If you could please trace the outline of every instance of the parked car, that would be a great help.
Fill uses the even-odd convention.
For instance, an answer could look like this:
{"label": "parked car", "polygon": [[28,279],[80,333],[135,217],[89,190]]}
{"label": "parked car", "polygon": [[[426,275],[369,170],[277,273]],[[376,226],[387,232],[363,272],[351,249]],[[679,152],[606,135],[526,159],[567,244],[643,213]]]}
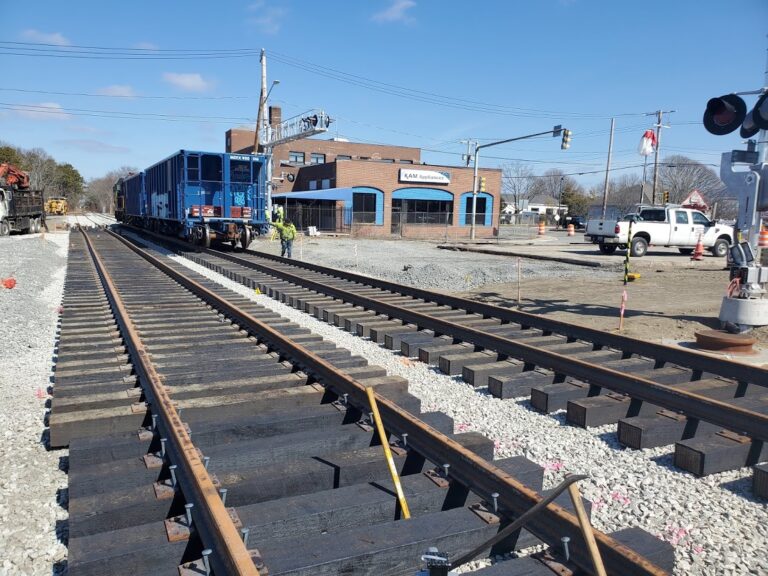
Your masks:
{"label": "parked car", "polygon": [[573,224],[576,230],[582,230],[586,228],[586,218],[583,216],[574,216],[566,219],[566,224]]}

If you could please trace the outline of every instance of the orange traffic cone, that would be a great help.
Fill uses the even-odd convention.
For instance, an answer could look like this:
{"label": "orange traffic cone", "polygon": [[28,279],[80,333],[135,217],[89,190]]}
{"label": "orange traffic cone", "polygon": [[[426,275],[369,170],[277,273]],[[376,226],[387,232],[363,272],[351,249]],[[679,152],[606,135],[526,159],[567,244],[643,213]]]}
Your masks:
{"label": "orange traffic cone", "polygon": [[575,228],[573,224],[568,224],[567,227],[567,235],[570,236],[574,236],[575,234]]}
{"label": "orange traffic cone", "polygon": [[538,235],[542,236],[546,234],[546,230],[545,223],[544,221],[540,221],[538,225]]}
{"label": "orange traffic cone", "polygon": [[763,248],[768,248],[768,228],[762,226],[759,233],[758,242],[758,247]]}
{"label": "orange traffic cone", "polygon": [[703,260],[704,247],[702,241],[702,235],[700,234],[692,256],[691,255],[691,260],[699,261]]}

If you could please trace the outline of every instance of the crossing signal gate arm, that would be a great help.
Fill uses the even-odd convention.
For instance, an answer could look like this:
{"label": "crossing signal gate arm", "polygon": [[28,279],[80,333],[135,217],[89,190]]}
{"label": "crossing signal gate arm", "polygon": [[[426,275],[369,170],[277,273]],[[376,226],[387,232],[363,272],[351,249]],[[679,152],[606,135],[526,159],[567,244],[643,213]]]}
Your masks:
{"label": "crossing signal gate arm", "polygon": [[768,325],[768,267],[761,265],[760,250],[758,242],[761,226],[760,212],[768,210],[768,165],[765,152],[768,138],[768,88],[757,91],[760,95],[753,108],[749,112],[743,99],[738,94],[729,94],[710,99],[706,106],[703,119],[705,129],[715,135],[729,134],[738,129],[742,138],[750,138],[760,133],[762,152],[736,150],[723,154],[721,158],[720,177],[730,193],[739,199],[739,210],[736,225],[738,238],[729,249],[730,279],[738,285],[738,290],[731,291],[723,297],[719,318],[725,327],[735,332],[746,332],[757,326]]}

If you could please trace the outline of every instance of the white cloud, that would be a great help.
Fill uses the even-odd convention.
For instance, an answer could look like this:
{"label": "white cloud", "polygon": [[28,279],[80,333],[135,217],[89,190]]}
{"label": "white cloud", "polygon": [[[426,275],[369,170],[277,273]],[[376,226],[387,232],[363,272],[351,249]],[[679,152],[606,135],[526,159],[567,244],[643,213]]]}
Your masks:
{"label": "white cloud", "polygon": [[67,127],[70,132],[76,132],[90,134],[110,134],[110,132],[106,130],[83,124],[74,124]]}
{"label": "white cloud", "polygon": [[412,23],[416,20],[405,12],[416,6],[416,2],[413,0],[393,0],[391,5],[387,8],[373,15],[372,20],[380,22],[402,22],[408,24]]}
{"label": "white cloud", "polygon": [[268,6],[266,0],[258,0],[250,4],[246,9],[250,12],[258,12],[258,15],[248,18],[248,23],[254,25],[263,33],[273,35],[279,32],[287,12],[284,8],[280,7]]}
{"label": "white cloud", "polygon": [[28,104],[15,106],[13,107],[18,115],[29,119],[52,120],[65,120],[70,119],[71,115],[63,111],[62,106],[57,103],[38,103],[36,104]]}
{"label": "white cloud", "polygon": [[86,139],[65,139],[54,141],[58,144],[64,145],[68,147],[72,147],[91,153],[113,154],[130,152],[130,149],[122,146],[117,146],[96,140]]}
{"label": "white cloud", "polygon": [[146,50],[157,50],[158,46],[157,45],[150,42],[138,42],[140,43],[136,43],[133,47],[137,49]]}
{"label": "white cloud", "polygon": [[204,92],[212,87],[212,83],[206,80],[198,73],[177,73],[167,72],[163,74],[163,79],[170,84],[182,90],[192,92]]}
{"label": "white cloud", "polygon": [[72,43],[60,33],[46,33],[33,29],[27,29],[22,32],[21,35],[24,39],[34,42],[57,45],[60,46],[68,46]]}
{"label": "white cloud", "polygon": [[130,85],[111,85],[104,87],[97,90],[97,94],[108,96],[115,96],[131,98],[136,96],[136,95],[133,89]]}

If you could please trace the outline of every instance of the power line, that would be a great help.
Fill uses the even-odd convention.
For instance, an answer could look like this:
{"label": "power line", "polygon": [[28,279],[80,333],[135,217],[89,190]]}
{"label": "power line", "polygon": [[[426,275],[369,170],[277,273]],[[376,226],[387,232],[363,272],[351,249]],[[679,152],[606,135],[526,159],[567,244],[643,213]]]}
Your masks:
{"label": "power line", "polygon": [[134,99],[183,100],[226,100],[243,99],[258,100],[258,95],[248,96],[168,96],[146,95],[99,94],[79,92],[50,91],[0,87],[0,91],[13,92],[29,94],[36,94],[53,95],[104,98]]}
{"label": "power line", "polygon": [[56,108],[49,106],[16,104],[0,102],[0,109],[4,109],[19,112],[23,112],[59,115],[85,116],[120,119],[132,119],[174,121],[200,121],[230,124],[234,121],[243,122],[252,122],[256,120],[245,117],[229,117],[207,116],[178,115],[164,114],[122,112],[73,108]]}
{"label": "power line", "polygon": [[[442,95],[435,93],[401,86],[380,81],[302,60],[277,52],[271,52],[272,59],[287,65],[338,81],[402,98],[446,107],[506,116],[525,117],[575,118],[590,119],[626,116],[640,116],[644,113],[598,114],[553,111],[531,108],[513,107]],[[112,59],[145,60],[233,58],[254,57],[260,54],[260,50],[249,48],[223,49],[180,49],[166,50],[142,48],[122,48],[78,45],[62,46],[48,43],[14,42],[0,42],[0,54],[7,55],[101,60]]]}

